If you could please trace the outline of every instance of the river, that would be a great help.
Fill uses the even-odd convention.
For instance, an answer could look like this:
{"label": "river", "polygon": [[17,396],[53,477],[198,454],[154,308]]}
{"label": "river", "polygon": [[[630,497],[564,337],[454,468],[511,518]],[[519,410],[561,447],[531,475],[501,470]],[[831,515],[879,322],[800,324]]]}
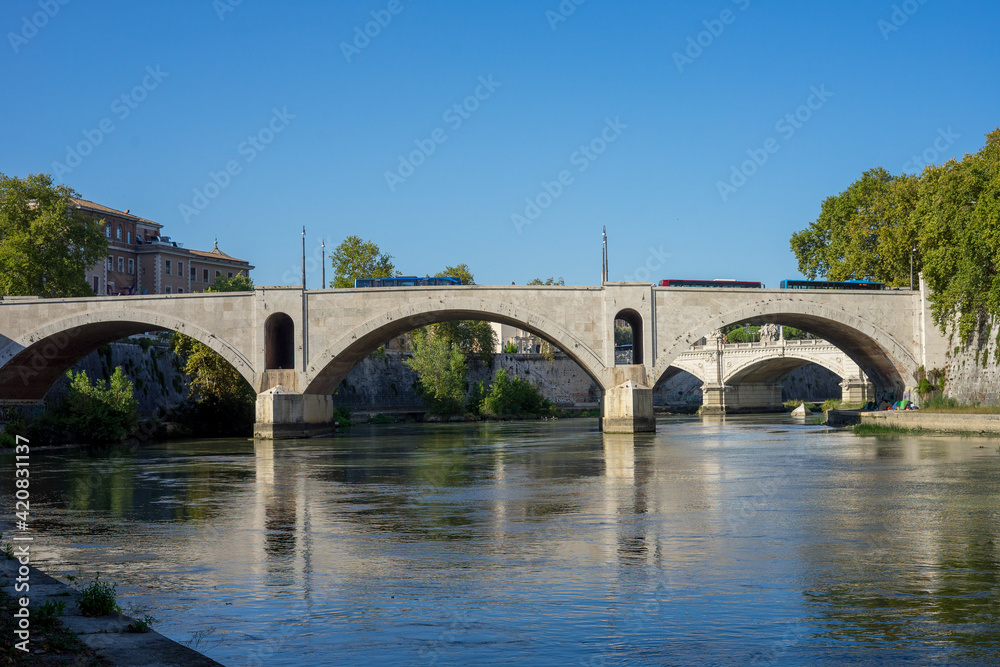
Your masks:
{"label": "river", "polygon": [[[227,665],[424,665],[441,664],[678,665],[994,664],[1000,658],[1000,440],[938,436],[865,437],[773,416],[706,421],[696,417],[660,419],[656,435],[614,436],[598,433],[595,420],[354,427],[336,438],[274,442],[240,439],[176,441],[87,453],[74,447],[31,451],[33,561],[52,576],[117,581],[121,605],[134,615],[153,614],[157,630]],[[3,455],[3,489],[13,489],[12,454]],[[13,515],[12,500],[5,500],[4,529]]]}

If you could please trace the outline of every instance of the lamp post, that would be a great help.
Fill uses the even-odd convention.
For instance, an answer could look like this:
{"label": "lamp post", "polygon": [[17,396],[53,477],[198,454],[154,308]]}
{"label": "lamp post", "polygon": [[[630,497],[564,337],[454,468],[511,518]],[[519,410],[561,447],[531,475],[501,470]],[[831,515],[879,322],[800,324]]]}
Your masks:
{"label": "lamp post", "polygon": [[608,256],[607,241],[606,226],[604,226],[602,230],[603,245],[602,246],[602,285],[608,281]]}
{"label": "lamp post", "polygon": [[322,280],[321,289],[326,289],[327,285],[325,279],[325,240],[321,240],[321,245],[322,249],[321,253],[322,276]]}
{"label": "lamp post", "polygon": [[303,224],[302,233],[302,286],[303,292],[306,288],[306,270],[305,257],[306,249],[305,251],[306,237],[305,227]]}

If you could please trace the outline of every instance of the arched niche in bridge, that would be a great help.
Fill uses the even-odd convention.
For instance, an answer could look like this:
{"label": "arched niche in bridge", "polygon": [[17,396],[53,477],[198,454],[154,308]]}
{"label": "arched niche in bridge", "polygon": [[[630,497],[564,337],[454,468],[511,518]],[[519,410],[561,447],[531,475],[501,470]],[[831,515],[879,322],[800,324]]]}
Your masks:
{"label": "arched niche in bridge", "polygon": [[[619,355],[616,344],[616,350],[615,361],[616,365],[625,364],[643,364],[643,324],[641,315],[636,311],[632,309],[623,309],[616,314],[615,319],[616,329],[619,321],[624,322],[631,333],[631,355],[625,354]],[[618,361],[621,355],[623,361]]]}
{"label": "arched niche in bridge", "polygon": [[295,369],[294,352],[294,323],[289,315],[279,312],[268,317],[265,323],[265,370]]}

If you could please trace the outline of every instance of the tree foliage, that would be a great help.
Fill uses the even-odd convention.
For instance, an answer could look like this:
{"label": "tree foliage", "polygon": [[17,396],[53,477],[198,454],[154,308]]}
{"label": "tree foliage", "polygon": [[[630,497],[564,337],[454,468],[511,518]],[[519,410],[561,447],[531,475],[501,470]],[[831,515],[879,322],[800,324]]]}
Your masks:
{"label": "tree foliage", "polygon": [[[484,363],[489,363],[497,347],[497,335],[490,322],[478,320],[469,320],[440,323],[432,326],[435,335],[449,342],[460,349],[469,358],[474,358]],[[466,263],[455,266],[446,266],[444,270],[436,274],[435,277],[445,277],[450,276],[459,278],[463,284],[475,285],[474,277]]]}
{"label": "tree foliage", "polygon": [[917,237],[912,218],[916,197],[918,177],[910,175],[894,176],[881,167],[866,172],[839,195],[829,197],[823,202],[820,215],[807,229],[792,235],[791,246],[798,259],[800,272],[812,279],[821,276],[831,280],[872,280],[898,286],[908,285],[910,277],[910,252]]}
{"label": "tree foliage", "polygon": [[552,405],[540,392],[537,387],[518,377],[510,378],[505,370],[501,368],[497,372],[488,392],[482,398],[481,403],[478,407],[478,412],[484,416],[493,418],[537,416],[552,412]]}
{"label": "tree foliage", "polygon": [[103,444],[118,442],[132,435],[138,423],[137,403],[132,384],[119,365],[107,383],[99,380],[92,382],[85,371],[66,373],[71,383],[64,399],[50,411],[31,424],[31,438],[45,442]]}
{"label": "tree foliage", "polygon": [[557,279],[550,277],[544,280],[540,278],[535,278],[528,282],[527,285],[532,286],[564,286],[565,282],[563,276]]}
{"label": "tree foliage", "polygon": [[453,342],[435,334],[431,328],[427,327],[412,331],[411,338],[414,355],[403,362],[417,373],[420,391],[431,413],[445,415],[462,413],[465,409],[466,400],[467,370],[465,355]]}
{"label": "tree foliage", "polygon": [[938,166],[929,166],[918,176],[909,175],[893,176],[880,167],[866,172],[843,192],[824,201],[819,219],[791,237],[791,246],[798,259],[800,271],[810,278],[849,279],[870,279],[897,285],[909,285],[911,250],[916,271],[922,271],[927,282],[935,321],[947,333],[953,323],[962,342],[968,344],[1000,317],[1000,127],[987,135],[983,149]]}
{"label": "tree foliage", "polygon": [[78,195],[66,185],[55,186],[50,175],[32,174],[25,178],[10,177],[0,174],[0,294],[62,297],[94,295],[85,275],[86,270],[106,256],[107,240],[103,232],[103,222],[86,215],[73,207],[71,198]]}
{"label": "tree foliage", "polygon": [[350,235],[336,247],[330,258],[334,272],[334,277],[329,286],[336,288],[346,288],[353,287],[356,279],[363,278],[391,278],[395,273],[395,267],[392,262],[392,256],[386,253],[382,253],[377,244],[371,241],[364,241],[356,235]]}

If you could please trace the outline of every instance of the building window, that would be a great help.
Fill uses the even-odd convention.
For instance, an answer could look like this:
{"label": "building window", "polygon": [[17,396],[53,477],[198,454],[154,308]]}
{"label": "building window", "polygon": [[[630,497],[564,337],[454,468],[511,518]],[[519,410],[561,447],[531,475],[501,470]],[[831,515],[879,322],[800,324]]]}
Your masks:
{"label": "building window", "polygon": [[124,258],[122,257],[118,257],[118,272],[124,272]]}
{"label": "building window", "polygon": [[182,277],[184,274],[184,269],[183,262],[179,261],[177,263],[177,275]]}
{"label": "building window", "polygon": [[209,270],[204,268],[203,273],[203,282],[208,284],[209,280]]}
{"label": "building window", "polygon": [[131,245],[132,241],[131,231],[127,231],[126,234],[127,239],[127,243]]}
{"label": "building window", "polygon": [[231,279],[234,277],[233,274],[233,272],[228,272],[228,278]]}
{"label": "building window", "polygon": [[122,240],[122,234],[123,230],[121,225],[117,225],[117,240],[120,241]]}
{"label": "building window", "polygon": [[111,237],[111,226],[110,224],[106,224],[106,230],[105,228],[106,237],[110,239]]}
{"label": "building window", "polygon": [[130,258],[128,261],[128,273],[130,274],[134,274],[135,272],[135,260]]}
{"label": "building window", "polygon": [[93,275],[93,289],[96,295],[99,293],[99,276],[95,275],[94,277]]}
{"label": "building window", "polygon": [[196,275],[197,277],[196,268],[191,266],[190,271],[190,279],[192,282],[196,281]]}
{"label": "building window", "polygon": [[167,275],[171,275],[172,273],[171,260],[165,260],[165,274]]}
{"label": "building window", "polygon": [[107,261],[107,270],[112,271],[114,270],[113,260],[113,256],[108,256]]}
{"label": "building window", "polygon": [[171,294],[171,290],[173,289],[169,285],[165,287],[165,293],[167,294]]}
{"label": "building window", "polygon": [[215,273],[215,277],[218,278],[221,276],[221,271],[217,270]]}
{"label": "building window", "polygon": [[177,293],[180,294],[184,293],[184,289],[178,286]]}

